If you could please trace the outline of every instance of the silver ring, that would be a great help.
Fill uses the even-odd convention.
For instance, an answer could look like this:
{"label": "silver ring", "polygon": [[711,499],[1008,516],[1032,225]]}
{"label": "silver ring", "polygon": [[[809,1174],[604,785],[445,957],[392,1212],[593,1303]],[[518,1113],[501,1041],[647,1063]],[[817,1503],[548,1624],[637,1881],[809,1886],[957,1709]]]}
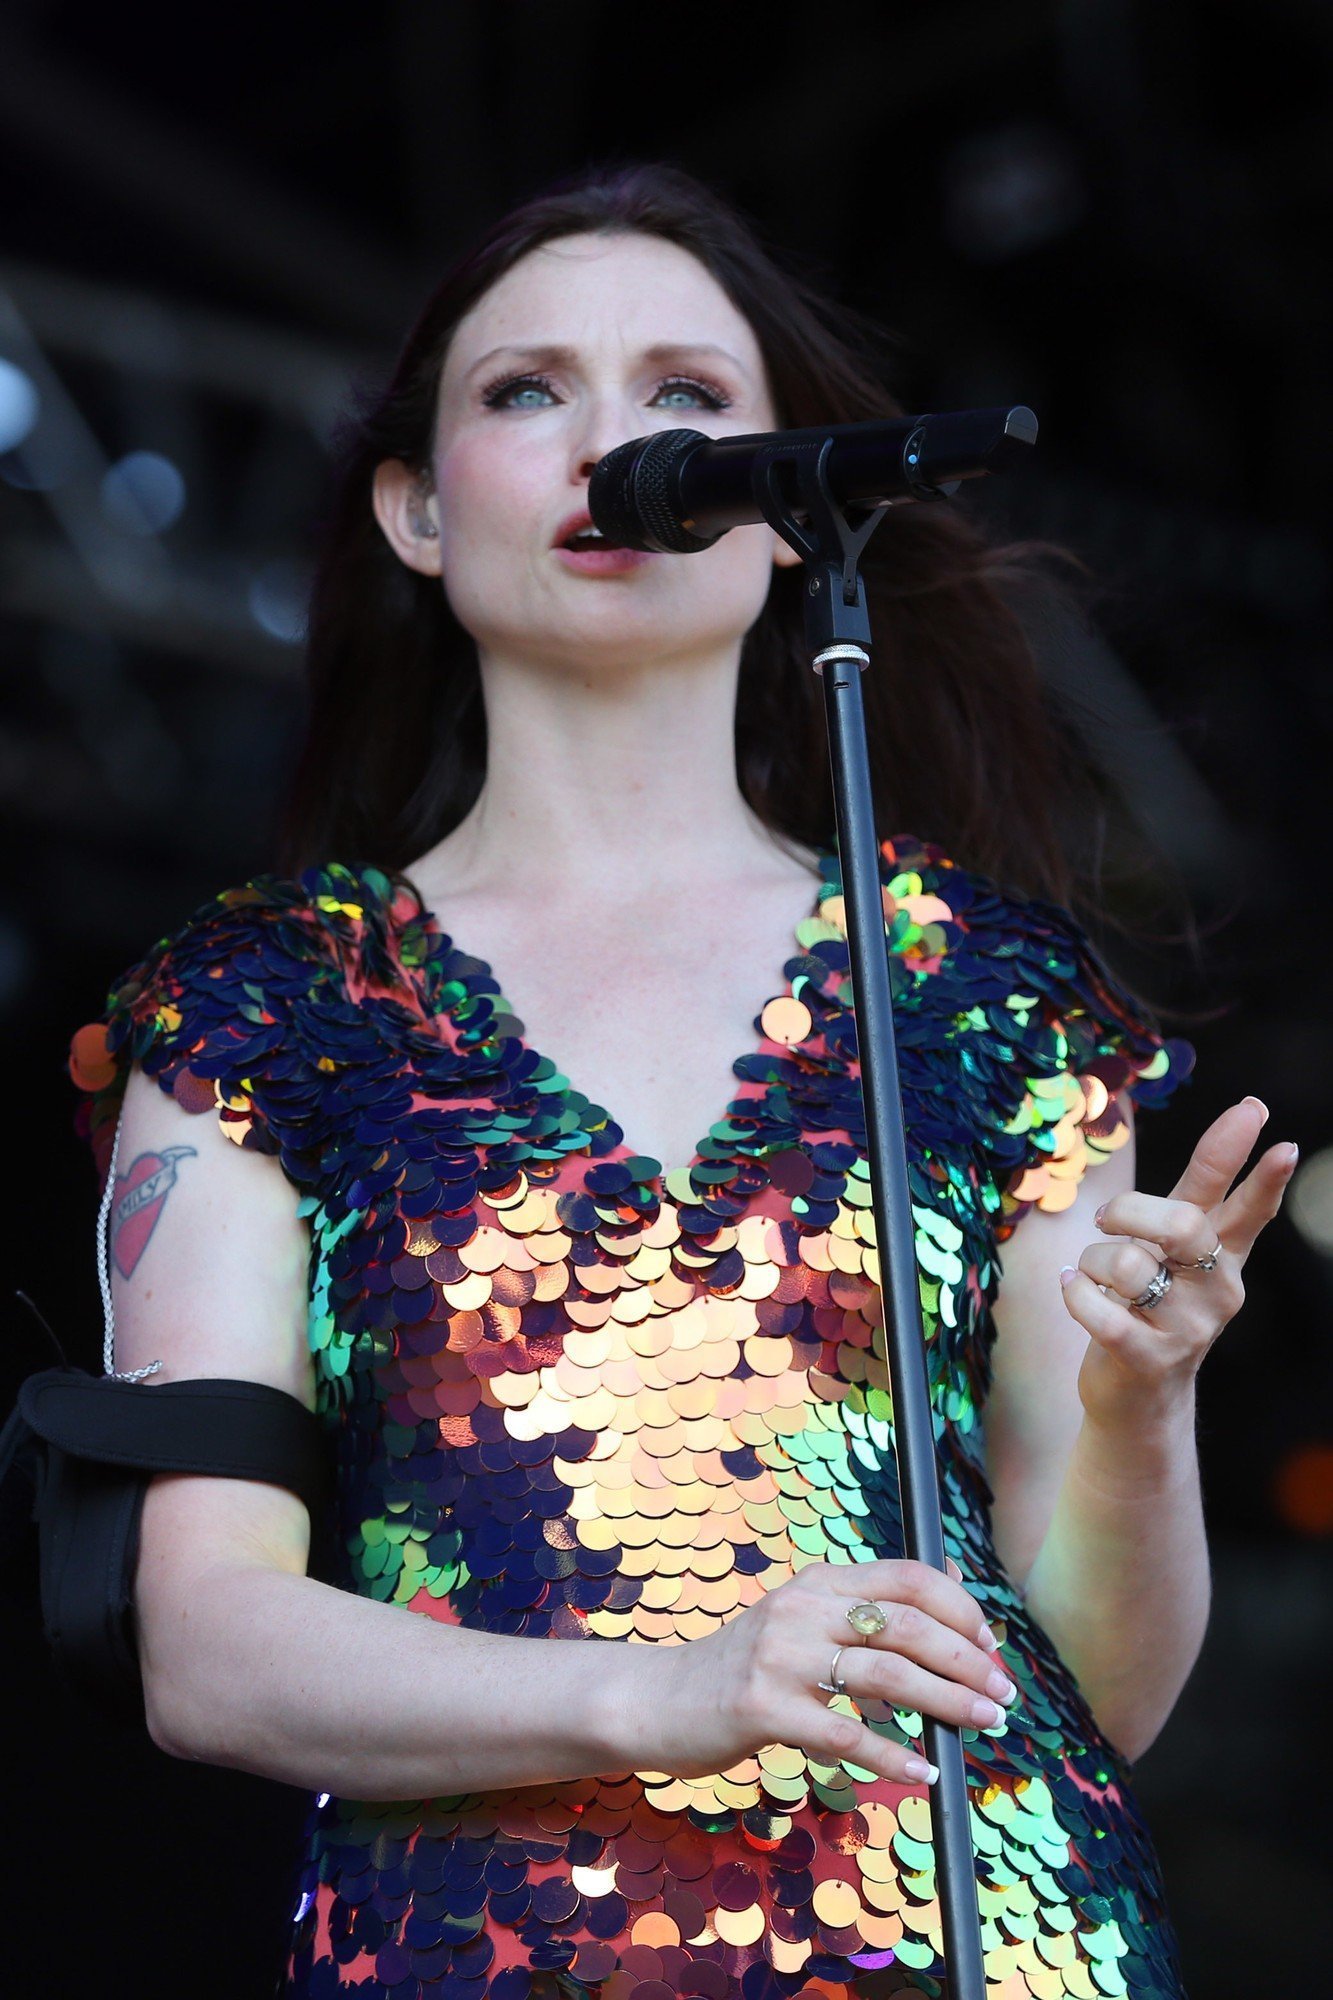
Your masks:
{"label": "silver ring", "polygon": [[839,1660],[845,1648],[840,1645],[833,1654],[828,1681],[819,1681],[816,1686],[832,1695],[847,1693],[846,1683],[839,1677],[837,1670]]}
{"label": "silver ring", "polygon": [[1132,1307],[1142,1310],[1147,1310],[1156,1306],[1170,1289],[1173,1281],[1168,1265],[1162,1262],[1143,1292],[1129,1302]]}
{"label": "silver ring", "polygon": [[1178,1268],[1197,1269],[1203,1272],[1210,1272],[1215,1269],[1222,1250],[1220,1239],[1213,1251],[1193,1260],[1175,1260]]}

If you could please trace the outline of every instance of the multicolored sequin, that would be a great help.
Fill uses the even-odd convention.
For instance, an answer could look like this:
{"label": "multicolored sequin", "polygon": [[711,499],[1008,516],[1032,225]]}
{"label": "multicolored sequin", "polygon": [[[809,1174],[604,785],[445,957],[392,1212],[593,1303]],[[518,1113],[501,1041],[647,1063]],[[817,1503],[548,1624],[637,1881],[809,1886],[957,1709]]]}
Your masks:
{"label": "multicolored sequin", "polygon": [[[191,1112],[215,1111],[232,1139],[278,1156],[311,1227],[309,1331],[321,1414],[337,1441],[339,1585],[441,1621],[554,1640],[677,1644],[708,1633],[806,1564],[888,1558],[903,1553],[869,1184],[839,863],[831,851],[781,993],[756,1018],[757,1046],[734,1063],[740,1090],[690,1164],[664,1176],[526,1040],[489,967],[442,934],[405,879],[338,865],[225,893],[146,957],[73,1044],[103,1168],[124,1075],[136,1061]],[[947,1546],[993,1627],[1021,1697],[997,1730],[964,1732],[988,1980],[992,2000],[1166,2000],[1182,1991],[1156,1861],[1121,1759],[1001,1565],[991,1539],[982,1428],[1002,1245],[1028,1208],[1068,1206],[1084,1173],[1128,1138],[1115,1093],[1159,1105],[1193,1066],[1189,1044],[1160,1038],[1066,913],[955,866],[937,846],[904,835],[881,843],[881,870]],[[684,1780],[652,1769],[503,1792],[373,1803],[322,1795],[311,1805],[284,1991],[287,1995],[516,2000],[599,1989],[605,2000],[837,2000],[902,1992],[947,1995],[926,1795],[775,1745],[716,1775]],[[904,1741],[921,1719],[898,1711],[871,1725]]]}

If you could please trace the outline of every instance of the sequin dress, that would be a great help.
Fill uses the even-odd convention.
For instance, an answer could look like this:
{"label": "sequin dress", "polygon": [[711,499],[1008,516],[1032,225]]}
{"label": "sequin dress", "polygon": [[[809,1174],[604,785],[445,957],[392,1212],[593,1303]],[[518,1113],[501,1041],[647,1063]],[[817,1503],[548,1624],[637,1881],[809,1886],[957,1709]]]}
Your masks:
{"label": "sequin dress", "polygon": [[[614,1121],[528,1044],[489,967],[442,933],[405,879],[340,865],[254,882],[211,901],[112,989],[105,1018],[76,1034],[72,1061],[103,1167],[130,1062],[243,1146],[277,1155],[310,1228],[309,1339],[339,1469],[335,1583],[422,1617],[557,1642],[679,1643],[708,1633],[808,1563],[871,1560],[903,1553],[877,1269],[839,862],[831,850],[779,993],[761,1009],[734,1100],[683,1168],[630,1154]],[[1160,1105],[1192,1067],[1193,1049],[1144,1018],[1068,914],[955,865],[937,845],[904,835],[881,843],[880,863],[947,1547],[992,1624],[1020,1697],[1002,1726],[963,1733],[991,2000],[1165,2000],[1182,1992],[1158,1865],[1122,1756],[1100,1733],[1073,1677],[1005,1573],[992,1541],[982,1433],[1003,1244],[1030,1208],[1059,1209],[1128,1135],[1113,1093]],[[848,1995],[947,1994],[926,1792],[774,1745],[706,1778],[636,1770],[517,1790],[373,1803],[319,1793],[310,1803],[282,1994],[396,2000],[519,2000],[599,1993],[607,2000],[847,2000]],[[887,1709],[866,1716],[896,1742],[918,1731],[919,1717]]]}

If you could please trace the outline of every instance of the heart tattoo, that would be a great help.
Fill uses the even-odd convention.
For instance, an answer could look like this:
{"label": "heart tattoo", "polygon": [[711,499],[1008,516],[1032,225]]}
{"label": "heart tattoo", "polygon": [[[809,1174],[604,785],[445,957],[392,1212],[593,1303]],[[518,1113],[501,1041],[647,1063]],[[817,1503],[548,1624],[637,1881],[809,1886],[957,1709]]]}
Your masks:
{"label": "heart tattoo", "polygon": [[197,1156],[195,1148],[175,1145],[158,1152],[140,1153],[124,1175],[117,1175],[111,1213],[110,1237],[115,1267],[125,1279],[131,1275],[146,1249],[166,1199],[177,1178],[177,1163],[181,1158]]}

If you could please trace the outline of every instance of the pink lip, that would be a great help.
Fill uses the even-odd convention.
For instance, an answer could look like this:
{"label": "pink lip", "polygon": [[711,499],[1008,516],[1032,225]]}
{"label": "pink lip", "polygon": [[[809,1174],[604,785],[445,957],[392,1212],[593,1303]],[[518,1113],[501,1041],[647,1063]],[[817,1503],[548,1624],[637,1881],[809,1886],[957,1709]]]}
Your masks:
{"label": "pink lip", "polygon": [[552,552],[567,568],[591,575],[610,575],[627,573],[655,560],[655,552],[620,548],[573,550],[557,547]]}
{"label": "pink lip", "polygon": [[556,531],[553,542],[553,552],[567,568],[589,575],[612,575],[630,573],[653,559],[654,552],[613,547],[572,550],[561,546],[569,537],[580,530],[594,525],[591,514],[587,508],[582,508],[567,516]]}

